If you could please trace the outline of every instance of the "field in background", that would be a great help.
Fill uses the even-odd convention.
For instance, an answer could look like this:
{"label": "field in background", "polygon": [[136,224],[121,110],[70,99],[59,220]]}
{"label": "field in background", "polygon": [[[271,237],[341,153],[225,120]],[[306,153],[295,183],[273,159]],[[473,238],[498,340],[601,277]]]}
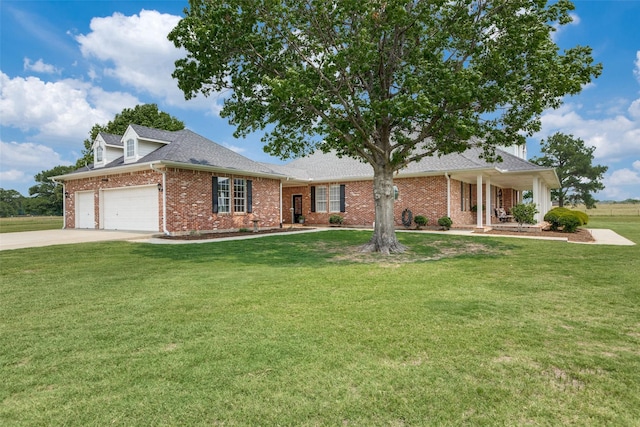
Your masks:
{"label": "field in background", "polygon": [[61,229],[63,225],[63,216],[22,216],[20,217],[0,218],[0,233],[31,231],[55,229]]}
{"label": "field in background", "polygon": [[584,205],[579,205],[575,207],[566,206],[568,207],[585,212],[590,216],[640,216],[640,204],[630,204],[596,203],[596,209],[586,209]]}

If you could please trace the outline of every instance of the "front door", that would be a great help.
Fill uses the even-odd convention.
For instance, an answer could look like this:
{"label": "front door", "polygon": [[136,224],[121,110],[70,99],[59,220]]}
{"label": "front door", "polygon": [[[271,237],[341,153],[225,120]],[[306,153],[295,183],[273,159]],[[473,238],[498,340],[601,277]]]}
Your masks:
{"label": "front door", "polygon": [[298,223],[303,213],[302,208],[302,195],[295,195],[293,196],[294,218],[294,223]]}

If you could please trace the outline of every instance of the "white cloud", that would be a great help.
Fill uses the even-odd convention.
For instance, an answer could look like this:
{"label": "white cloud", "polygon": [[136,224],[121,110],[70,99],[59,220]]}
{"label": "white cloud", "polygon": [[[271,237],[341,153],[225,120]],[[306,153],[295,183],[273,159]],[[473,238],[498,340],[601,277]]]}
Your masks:
{"label": "white cloud", "polygon": [[640,83],[640,51],[637,51],[636,54],[636,60],[634,63],[635,65],[634,74]]}
{"label": "white cloud", "polygon": [[14,169],[9,170],[0,170],[0,188],[10,189],[17,183],[24,183],[30,181],[32,177],[27,177],[24,171]]}
{"label": "white cloud", "polygon": [[628,168],[624,168],[612,171],[604,176],[603,183],[606,188],[595,196],[602,200],[623,200],[631,198],[640,199],[640,194],[637,189],[640,188],[640,159],[632,163],[633,170]]}
{"label": "white cloud", "polygon": [[614,171],[611,175],[607,177],[606,182],[610,185],[614,186],[627,185],[636,185],[640,184],[640,174],[638,170],[633,170],[625,168]]}
{"label": "white cloud", "polygon": [[65,138],[76,144],[84,139],[93,125],[97,123],[106,123],[124,108],[136,106],[140,101],[132,95],[120,92],[107,92],[86,82],[70,79],[66,79],[55,82],[47,82],[35,77],[22,77],[10,78],[5,74],[0,72],[0,84],[1,88],[0,109],[3,125],[21,129],[23,131],[35,130],[39,131],[38,139],[49,138]]}
{"label": "white cloud", "polygon": [[20,184],[31,183],[35,175],[43,170],[47,170],[59,165],[69,165],[72,163],[65,160],[55,151],[51,148],[43,145],[29,142],[25,143],[11,142],[0,141],[0,152],[2,152],[0,159],[0,187],[7,189],[16,187]]}
{"label": "white cloud", "polygon": [[171,76],[174,68],[174,61],[183,55],[167,38],[168,33],[177,25],[180,17],[155,11],[142,10],[139,15],[127,16],[117,12],[108,17],[93,18],[90,25],[91,30],[89,34],[76,37],[83,55],[88,58],[92,57],[113,65],[104,69],[104,74],[115,78],[124,84],[156,96],[170,99],[176,96],[179,91]]}
{"label": "white cloud", "polygon": [[636,100],[628,107],[629,117],[622,114],[600,119],[588,119],[579,114],[582,106],[570,104],[566,104],[557,110],[549,111],[542,116],[542,131],[533,137],[539,141],[546,138],[556,132],[573,135],[584,140],[586,145],[596,147],[594,155],[597,160],[604,160],[617,161],[630,156],[640,156],[640,100]]}
{"label": "white cloud", "polygon": [[40,73],[54,74],[58,74],[61,72],[57,68],[50,64],[46,64],[42,59],[37,60],[34,64],[29,58],[24,58],[23,62],[23,66],[25,71],[32,71]]}
{"label": "white cloud", "polygon": [[633,101],[629,107],[628,110],[629,114],[635,119],[636,119],[640,120],[640,99],[636,99],[638,100]]}
{"label": "white cloud", "polygon": [[[93,65],[90,76],[93,81],[99,74],[116,79],[122,84],[133,88],[137,91],[161,98],[170,105],[209,111],[213,115],[219,115],[221,101],[219,95],[213,94],[208,99],[200,96],[189,101],[184,101],[184,95],[171,75],[175,68],[174,62],[186,54],[184,50],[176,48],[167,38],[168,33],[177,25],[181,17],[150,10],[142,10],[139,15],[126,16],[120,13],[115,13],[111,16],[92,19],[90,26],[91,33],[75,37],[84,57],[98,59],[102,63]],[[96,70],[103,66],[101,73]]]}

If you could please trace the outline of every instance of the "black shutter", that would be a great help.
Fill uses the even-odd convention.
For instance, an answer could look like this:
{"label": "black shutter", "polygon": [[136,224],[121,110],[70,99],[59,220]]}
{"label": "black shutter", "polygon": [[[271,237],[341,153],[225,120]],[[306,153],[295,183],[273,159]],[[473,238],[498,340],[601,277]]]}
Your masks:
{"label": "black shutter", "polygon": [[315,186],[311,186],[311,212],[316,212],[316,188]]}
{"label": "black shutter", "polygon": [[247,213],[252,213],[252,180],[247,180]]}
{"label": "black shutter", "polygon": [[218,177],[214,176],[212,178],[212,212],[217,214],[218,212]]}
{"label": "black shutter", "polygon": [[344,213],[345,212],[346,212],[345,193],[345,187],[347,187],[343,184],[341,185],[340,186],[340,212]]}

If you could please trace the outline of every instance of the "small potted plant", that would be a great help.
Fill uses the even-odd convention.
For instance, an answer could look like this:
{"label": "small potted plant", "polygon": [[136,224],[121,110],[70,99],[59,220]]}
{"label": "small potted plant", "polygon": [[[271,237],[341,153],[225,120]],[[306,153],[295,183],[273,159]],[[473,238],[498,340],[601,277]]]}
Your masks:
{"label": "small potted plant", "polygon": [[329,218],[329,223],[332,225],[337,226],[342,225],[343,221],[343,217],[340,215],[334,214],[336,215],[331,215]]}
{"label": "small potted plant", "polygon": [[421,227],[426,226],[428,223],[428,218],[422,215],[417,215],[414,219],[414,221],[416,225],[416,229],[420,231]]}
{"label": "small potted plant", "polygon": [[305,219],[304,215],[300,215],[298,218],[298,223],[303,224],[304,224]]}

